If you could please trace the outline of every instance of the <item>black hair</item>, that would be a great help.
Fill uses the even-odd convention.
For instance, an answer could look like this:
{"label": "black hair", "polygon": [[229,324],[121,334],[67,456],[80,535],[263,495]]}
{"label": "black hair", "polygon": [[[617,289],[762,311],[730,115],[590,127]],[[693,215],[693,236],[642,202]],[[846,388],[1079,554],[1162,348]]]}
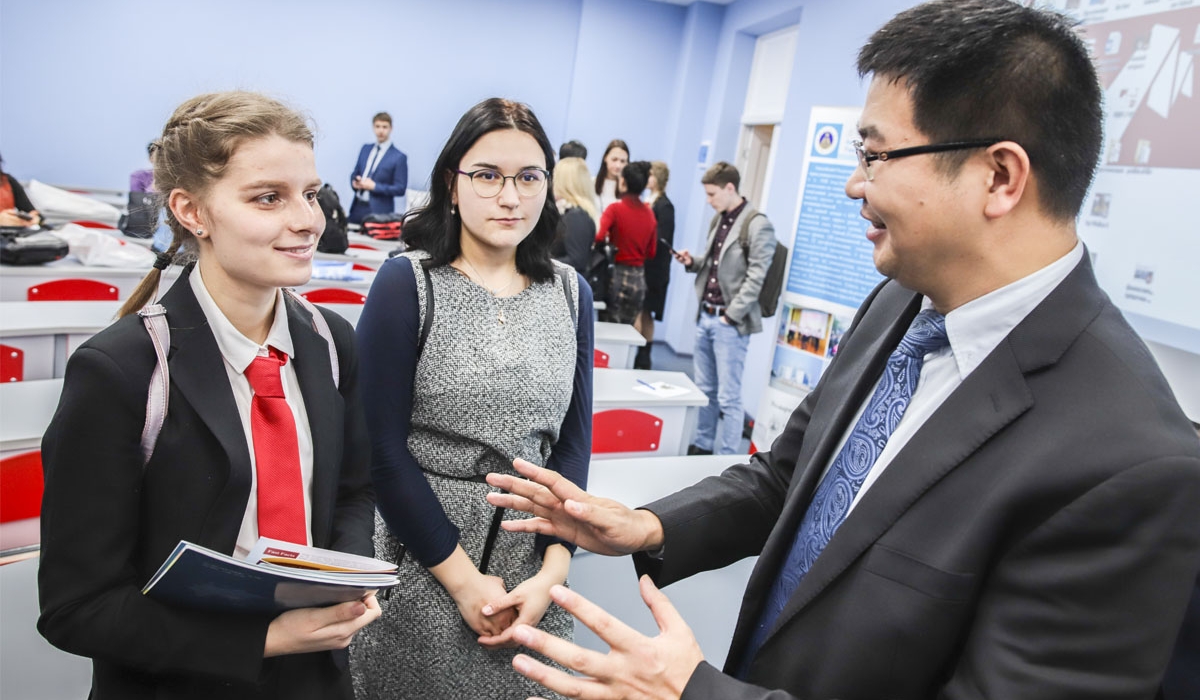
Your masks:
{"label": "black hair", "polygon": [[[857,67],[860,77],[869,74],[907,88],[912,100],[914,125],[934,142],[995,138],[1016,141],[1026,150],[1037,179],[1037,196],[1042,209],[1057,220],[1073,219],[1079,212],[1095,172],[1102,143],[1101,90],[1093,64],[1072,20],[1055,12],[1025,7],[1009,0],[935,0],[899,13],[873,35],[858,55]],[[948,175],[956,174],[971,153],[955,152],[936,155]]]}
{"label": "black hair", "polygon": [[[425,251],[431,256],[429,266],[434,267],[449,264],[461,255],[461,224],[458,214],[452,210],[451,189],[457,179],[460,162],[470,148],[483,136],[490,132],[505,129],[515,129],[531,135],[542,150],[548,167],[554,163],[554,151],[539,121],[527,105],[500,98],[489,98],[473,106],[461,117],[437,159],[429,179],[430,187],[429,198],[426,204],[407,215],[403,228],[403,239],[408,247]],[[550,252],[560,217],[553,197],[549,195],[552,183],[548,182],[546,200],[538,221],[528,236],[516,248],[516,270],[534,281],[543,282],[551,280],[555,274]]]}
{"label": "black hair", "polygon": [[646,161],[637,161],[627,164],[622,171],[622,177],[625,183],[625,188],[624,195],[640,196],[645,189],[647,184],[650,172],[650,163]]}
{"label": "black hair", "polygon": [[587,155],[587,149],[579,140],[571,140],[564,143],[560,146],[558,154],[559,160],[571,157],[576,157],[586,159]]}

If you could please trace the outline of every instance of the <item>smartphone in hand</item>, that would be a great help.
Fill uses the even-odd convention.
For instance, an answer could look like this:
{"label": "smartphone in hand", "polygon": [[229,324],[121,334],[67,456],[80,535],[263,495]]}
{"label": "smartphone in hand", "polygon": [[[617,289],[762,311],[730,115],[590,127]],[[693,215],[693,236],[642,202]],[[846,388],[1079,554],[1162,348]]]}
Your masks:
{"label": "smartphone in hand", "polygon": [[14,211],[15,215],[19,218],[25,221],[33,221],[33,216],[27,212],[19,211]]}
{"label": "smartphone in hand", "polygon": [[659,237],[659,244],[666,246],[668,250],[674,257],[678,253],[673,249],[668,241],[664,237]]}

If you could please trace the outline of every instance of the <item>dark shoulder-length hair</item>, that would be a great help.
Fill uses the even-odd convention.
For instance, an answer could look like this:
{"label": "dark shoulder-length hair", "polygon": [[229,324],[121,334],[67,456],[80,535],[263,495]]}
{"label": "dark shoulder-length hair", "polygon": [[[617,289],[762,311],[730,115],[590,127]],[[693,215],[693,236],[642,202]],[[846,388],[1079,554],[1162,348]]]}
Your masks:
{"label": "dark shoulder-length hair", "polygon": [[[403,240],[409,249],[420,249],[430,254],[430,267],[447,265],[461,255],[461,223],[457,211],[452,208],[451,188],[455,183],[460,162],[470,148],[484,135],[501,129],[516,129],[533,137],[543,152],[548,171],[554,168],[554,151],[538,119],[527,105],[501,98],[489,98],[473,106],[461,117],[437,159],[429,180],[430,191],[428,202],[408,215],[403,225]],[[555,273],[551,255],[551,249],[558,225],[559,215],[551,192],[553,182],[547,182],[545,203],[538,221],[531,232],[517,247],[516,266],[520,273],[537,282],[550,281]]]}
{"label": "dark shoulder-length hair", "polygon": [[618,148],[625,151],[628,158],[630,151],[626,142],[620,139],[613,139],[607,146],[603,153],[600,166],[595,179],[595,192],[598,197],[602,194],[604,182],[607,178],[607,170],[606,159],[608,154],[613,150]]}

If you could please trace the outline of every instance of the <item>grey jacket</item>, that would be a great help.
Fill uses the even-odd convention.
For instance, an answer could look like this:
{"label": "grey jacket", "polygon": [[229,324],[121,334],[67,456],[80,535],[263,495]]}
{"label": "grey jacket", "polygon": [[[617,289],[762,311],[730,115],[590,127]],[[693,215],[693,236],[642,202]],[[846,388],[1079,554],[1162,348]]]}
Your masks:
{"label": "grey jacket", "polygon": [[[742,336],[762,331],[762,318],[758,298],[775,250],[774,228],[765,215],[753,218],[748,228],[748,250],[744,249],[738,239],[743,222],[759,213],[748,203],[731,227],[720,255],[720,264],[718,268],[718,283],[726,303],[725,315]],[[693,264],[687,268],[689,272],[696,272],[695,287],[698,298],[702,300],[712,264],[710,256],[720,219],[719,213],[710,224],[703,255],[693,257]]]}

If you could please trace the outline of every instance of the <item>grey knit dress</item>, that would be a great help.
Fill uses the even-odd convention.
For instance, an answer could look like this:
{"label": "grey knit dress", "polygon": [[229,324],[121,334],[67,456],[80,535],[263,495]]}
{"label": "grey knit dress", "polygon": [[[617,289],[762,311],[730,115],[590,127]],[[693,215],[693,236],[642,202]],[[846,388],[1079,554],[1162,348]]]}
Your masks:
{"label": "grey knit dress", "polygon": [[[513,297],[497,298],[448,266],[430,269],[435,301],[434,320],[416,368],[409,448],[451,522],[460,529],[460,545],[478,566],[495,510],[484,498],[493,489],[481,480],[489,472],[514,473],[510,462],[517,457],[545,466],[571,401],[577,349],[576,331],[560,279],[534,284]],[[517,699],[557,696],[517,674],[510,662],[519,649],[486,650],[476,642],[477,635],[464,622],[453,599],[425,567],[408,554],[399,563],[400,585],[380,600],[382,617],[358,633],[351,649],[355,693],[359,700]],[[486,573],[502,577],[509,589],[538,573],[543,560],[535,549],[535,535],[499,531]],[[553,603],[538,626],[549,633],[569,640],[573,635],[573,619]],[[400,545],[377,513],[375,538],[376,556],[395,562]],[[426,257],[420,252],[404,254],[412,261],[422,322],[427,305],[421,261]],[[578,299],[577,278],[571,275],[571,299]],[[505,510],[504,519],[524,518],[525,514]]]}

